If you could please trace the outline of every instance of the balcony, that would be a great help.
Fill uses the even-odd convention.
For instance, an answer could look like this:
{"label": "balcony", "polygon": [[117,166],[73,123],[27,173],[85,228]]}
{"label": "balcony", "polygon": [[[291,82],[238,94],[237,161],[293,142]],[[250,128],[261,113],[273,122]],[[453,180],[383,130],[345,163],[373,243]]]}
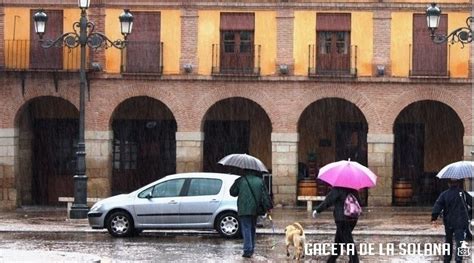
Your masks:
{"label": "balcony", "polygon": [[328,77],[336,77],[340,78],[342,77],[353,78],[357,77],[357,45],[351,45],[348,54],[332,54],[328,55],[324,54],[319,54],[317,48],[316,44],[310,44],[308,47],[308,77],[318,78],[319,77],[323,78]]}
{"label": "balcony", "polygon": [[[80,67],[80,49],[79,47],[71,49],[67,48],[66,49],[54,47],[48,49],[37,51],[36,46],[32,46],[31,40],[5,40],[4,52],[5,60],[5,71],[35,71],[58,72],[78,72]],[[38,41],[36,45],[40,45]]]}
{"label": "balcony", "polygon": [[121,51],[121,74],[146,75],[161,75],[163,72],[163,42],[149,41],[129,41],[126,48]]}
{"label": "balcony", "polygon": [[[211,73],[213,76],[248,77],[256,77],[260,76],[260,63],[261,45],[251,45],[244,49],[244,46],[228,45],[225,46],[226,52],[217,44],[212,44],[212,66]],[[232,52],[235,50],[240,50],[240,52]]]}

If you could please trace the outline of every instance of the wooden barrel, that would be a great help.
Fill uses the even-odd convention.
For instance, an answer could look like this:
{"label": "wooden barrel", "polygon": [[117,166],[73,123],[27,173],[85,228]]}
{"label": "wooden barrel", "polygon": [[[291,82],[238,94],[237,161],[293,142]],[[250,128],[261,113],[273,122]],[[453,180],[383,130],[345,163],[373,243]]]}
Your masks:
{"label": "wooden barrel", "polygon": [[298,183],[298,196],[316,196],[317,194],[317,188],[316,181],[317,180],[308,178],[309,179],[301,179]]}
{"label": "wooden barrel", "polygon": [[394,187],[394,203],[397,205],[407,205],[411,202],[413,193],[413,190],[411,182],[407,180],[399,180],[395,182]]}

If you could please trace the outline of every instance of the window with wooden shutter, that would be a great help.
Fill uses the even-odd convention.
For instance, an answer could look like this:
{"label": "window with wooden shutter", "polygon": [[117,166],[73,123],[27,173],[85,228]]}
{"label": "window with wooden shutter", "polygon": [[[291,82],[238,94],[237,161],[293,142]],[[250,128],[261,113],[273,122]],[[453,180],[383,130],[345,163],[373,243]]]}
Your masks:
{"label": "window with wooden shutter", "polygon": [[330,13],[318,13],[316,17],[317,46],[316,69],[318,74],[350,73],[350,42],[351,20],[351,15],[342,13],[338,14]]}
{"label": "window with wooden shutter", "polygon": [[[30,69],[55,70],[63,69],[63,46],[47,48],[42,47],[39,38],[34,29],[33,15],[38,10],[30,10],[30,58]],[[43,39],[54,39],[63,34],[63,10],[47,10],[48,21]]]}
{"label": "window with wooden shutter", "polygon": [[255,18],[253,13],[221,13],[220,22],[221,39],[220,58],[220,73],[253,73],[254,69],[254,36]]}
{"label": "window with wooden shutter", "polygon": [[131,73],[162,73],[162,67],[161,63],[162,59],[162,49],[160,32],[161,18],[160,12],[133,12],[134,20],[133,34],[128,35],[128,42],[126,50],[126,60],[124,72]]}
{"label": "window with wooden shutter", "polygon": [[[414,14],[413,19],[413,36],[412,59],[412,65],[411,76],[447,76],[447,43],[437,44],[433,42],[430,36],[430,32],[426,25],[426,14]],[[447,15],[441,15],[439,26],[437,30],[437,34],[447,34],[447,29],[448,19]]]}

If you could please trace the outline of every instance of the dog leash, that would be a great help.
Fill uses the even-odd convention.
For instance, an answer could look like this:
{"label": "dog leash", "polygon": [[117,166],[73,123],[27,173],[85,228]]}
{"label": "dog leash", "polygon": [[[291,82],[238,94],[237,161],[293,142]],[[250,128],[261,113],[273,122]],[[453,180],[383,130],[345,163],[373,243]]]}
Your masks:
{"label": "dog leash", "polygon": [[269,219],[271,223],[273,236],[272,241],[273,241],[272,244],[271,249],[273,250],[276,246],[275,235],[274,237],[275,233],[274,224],[272,218],[270,214],[268,214],[267,217]]}

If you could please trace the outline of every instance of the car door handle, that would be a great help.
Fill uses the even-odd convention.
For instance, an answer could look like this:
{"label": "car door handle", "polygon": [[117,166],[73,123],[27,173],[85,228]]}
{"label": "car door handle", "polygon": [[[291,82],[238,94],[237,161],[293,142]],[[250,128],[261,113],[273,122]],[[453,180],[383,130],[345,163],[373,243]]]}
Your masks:
{"label": "car door handle", "polygon": [[174,201],[176,200],[172,200],[167,203],[169,204],[176,204],[179,202]]}
{"label": "car door handle", "polygon": [[220,201],[216,199],[215,199],[213,199],[209,202],[214,203],[216,203]]}

